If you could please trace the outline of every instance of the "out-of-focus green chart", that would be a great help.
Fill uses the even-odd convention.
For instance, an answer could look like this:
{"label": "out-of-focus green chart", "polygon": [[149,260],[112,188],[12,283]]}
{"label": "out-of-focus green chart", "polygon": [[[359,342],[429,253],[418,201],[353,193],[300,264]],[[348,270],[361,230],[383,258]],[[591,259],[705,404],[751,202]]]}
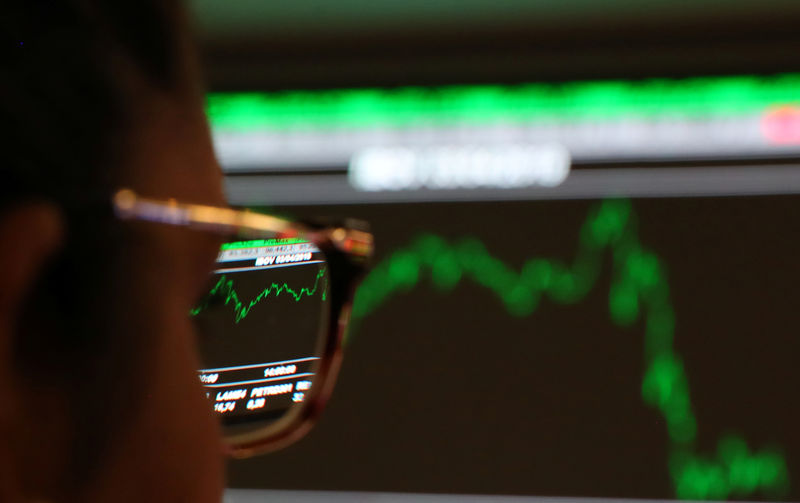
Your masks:
{"label": "out-of-focus green chart", "polygon": [[[534,315],[544,295],[557,304],[579,303],[597,283],[607,253],[613,260],[613,277],[608,295],[610,319],[618,326],[630,326],[643,317],[645,328],[645,370],[641,390],[643,401],[659,410],[665,421],[672,452],[667,463],[677,497],[683,499],[723,499],[761,494],[779,498],[789,490],[788,470],[782,454],[768,449],[751,451],[745,440],[737,436],[719,438],[717,453],[701,453],[696,449],[697,423],[691,404],[689,384],[681,356],[674,351],[675,318],[664,268],[659,258],[640,243],[632,206],[628,200],[606,200],[592,209],[580,230],[578,248],[572,264],[541,258],[530,258],[518,272],[491,255],[479,240],[472,238],[450,243],[433,234],[421,235],[407,246],[396,250],[373,269],[360,286],[353,306],[351,335],[360,322],[400,293],[407,292],[427,282],[442,292],[452,291],[462,281],[469,280],[488,289],[498,297],[509,314],[518,318]],[[261,302],[284,294],[296,302],[320,293],[326,301],[327,271],[323,268],[318,272],[312,285],[304,286],[273,283],[249,301],[240,299],[233,281],[222,275],[203,301],[190,314],[196,315],[208,308],[211,301],[217,299],[233,310],[234,322],[239,323]]]}
{"label": "out-of-focus green chart", "polygon": [[452,243],[434,235],[422,235],[405,247],[396,250],[376,266],[366,278],[358,291],[352,312],[354,332],[359,323],[397,295],[428,283],[441,292],[452,291],[461,281],[471,281],[493,292],[511,316],[522,317],[534,315],[544,295],[557,304],[574,304],[580,302],[597,283],[607,253],[612,257],[613,277],[608,295],[610,320],[624,328],[643,318],[645,329],[645,372],[641,386],[641,395],[646,404],[656,408],[664,418],[670,445],[670,456],[665,464],[670,473],[676,496],[681,499],[722,499],[759,495],[775,498],[785,495],[789,488],[788,470],[782,454],[770,449],[752,450],[740,436],[726,436],[719,439],[716,453],[699,452],[695,445],[697,437],[697,420],[692,407],[689,384],[681,356],[674,350],[675,314],[670,299],[670,289],[661,260],[639,241],[633,209],[628,200],[606,200],[591,210],[580,231],[577,251],[572,264],[541,258],[531,258],[518,272],[491,255],[478,239],[469,238]]}

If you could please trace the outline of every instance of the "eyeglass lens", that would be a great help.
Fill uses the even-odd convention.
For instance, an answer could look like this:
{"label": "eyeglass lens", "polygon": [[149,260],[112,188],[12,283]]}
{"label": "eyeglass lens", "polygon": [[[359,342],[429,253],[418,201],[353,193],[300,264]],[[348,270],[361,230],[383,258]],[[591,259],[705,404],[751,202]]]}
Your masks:
{"label": "eyeglass lens", "polygon": [[197,327],[203,368],[199,370],[199,377],[216,412],[221,415],[222,423],[227,430],[239,433],[266,426],[283,418],[303,405],[309,397],[324,349],[329,313],[328,266],[323,252],[311,242],[297,238],[229,242],[222,245],[208,292],[191,312]]}

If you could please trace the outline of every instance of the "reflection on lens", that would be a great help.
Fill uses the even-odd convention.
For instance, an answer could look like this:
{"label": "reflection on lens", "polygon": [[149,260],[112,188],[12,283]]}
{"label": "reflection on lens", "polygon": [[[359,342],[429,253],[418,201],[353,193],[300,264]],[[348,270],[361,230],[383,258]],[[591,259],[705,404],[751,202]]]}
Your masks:
{"label": "reflection on lens", "polygon": [[192,311],[199,334],[199,345],[204,368],[198,373],[216,412],[222,416],[223,424],[235,428],[262,427],[283,417],[307,400],[323,349],[322,333],[327,320],[328,272],[323,253],[313,244],[300,238],[228,242],[221,249],[209,291]]}

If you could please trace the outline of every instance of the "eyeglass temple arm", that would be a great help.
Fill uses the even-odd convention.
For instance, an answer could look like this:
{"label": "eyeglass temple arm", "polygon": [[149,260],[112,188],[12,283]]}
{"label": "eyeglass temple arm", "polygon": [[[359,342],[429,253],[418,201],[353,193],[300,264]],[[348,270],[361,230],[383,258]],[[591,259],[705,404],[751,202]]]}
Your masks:
{"label": "eyeglass temple arm", "polygon": [[338,226],[317,228],[296,223],[276,217],[248,211],[197,204],[179,203],[175,199],[161,200],[142,197],[129,189],[122,189],[114,194],[112,201],[115,212],[119,218],[130,220],[141,220],[197,228],[224,233],[253,233],[264,232],[273,233],[281,237],[305,237],[314,242],[326,241],[349,255],[369,259],[373,250],[373,236],[368,232],[354,228],[353,224],[366,225],[358,222]]}

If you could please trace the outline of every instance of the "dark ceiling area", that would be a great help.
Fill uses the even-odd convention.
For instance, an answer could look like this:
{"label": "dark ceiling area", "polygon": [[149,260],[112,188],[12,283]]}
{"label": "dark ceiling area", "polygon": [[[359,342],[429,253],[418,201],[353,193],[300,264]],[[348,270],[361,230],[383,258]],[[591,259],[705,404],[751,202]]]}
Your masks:
{"label": "dark ceiling area", "polygon": [[340,2],[335,5],[321,0],[294,3],[242,1],[234,4],[195,0],[192,7],[209,86],[213,90],[263,90],[296,88],[386,86],[471,82],[555,81],[581,79],[671,77],[706,75],[792,72],[800,68],[800,2],[678,2],[658,1],[648,2],[571,0],[562,2],[481,1]]}

